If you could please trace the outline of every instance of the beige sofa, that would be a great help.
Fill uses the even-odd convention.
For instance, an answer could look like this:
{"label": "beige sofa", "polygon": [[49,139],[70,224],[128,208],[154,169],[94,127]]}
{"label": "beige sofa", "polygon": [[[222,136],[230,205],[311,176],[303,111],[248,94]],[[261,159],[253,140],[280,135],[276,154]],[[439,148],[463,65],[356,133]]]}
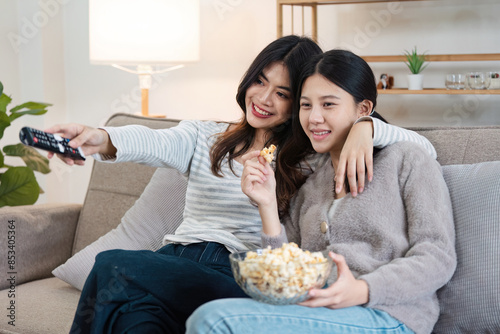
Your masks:
{"label": "beige sofa", "polygon": [[[129,163],[112,165],[95,162],[93,169],[87,195],[83,205],[71,204],[48,204],[18,207],[7,207],[0,209],[0,215],[2,222],[0,226],[0,333],[46,334],[68,333],[76,307],[80,291],[51,274],[54,269],[65,262],[72,256],[120,224],[120,220],[139,198],[155,171],[153,168]],[[480,162],[500,160],[500,126],[473,128],[421,128],[415,130],[428,138],[434,145],[438,153],[438,160],[443,165],[472,164]],[[183,199],[182,186],[185,182],[184,177],[172,170],[166,183],[175,183],[175,190],[165,189],[166,196],[163,200],[169,208],[167,213],[176,216],[169,229],[173,231],[182,214]],[[155,128],[165,128],[177,124],[177,120],[144,118],[127,114],[116,114],[108,121],[108,125],[141,124]],[[15,230],[15,263],[9,262],[15,266],[10,268],[7,256],[7,241],[9,227]],[[158,235],[159,243],[162,236]]]}

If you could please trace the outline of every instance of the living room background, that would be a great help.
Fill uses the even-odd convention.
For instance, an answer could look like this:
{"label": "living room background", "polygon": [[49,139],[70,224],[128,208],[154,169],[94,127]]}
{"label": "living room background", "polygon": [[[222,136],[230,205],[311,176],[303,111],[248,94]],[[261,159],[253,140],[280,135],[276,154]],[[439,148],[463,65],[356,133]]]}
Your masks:
{"label": "living room background", "polygon": [[[98,127],[112,114],[118,112],[135,113],[140,111],[140,94],[137,77],[108,66],[91,65],[89,61],[88,40],[88,0],[21,0],[23,1],[0,1],[0,79],[5,87],[4,91],[13,97],[13,105],[30,100],[53,103],[46,115],[41,117],[26,117],[9,128],[3,140],[3,144],[18,142],[17,134],[21,126],[28,125],[42,129],[59,122],[76,122]],[[399,3],[394,12],[390,12],[386,3],[330,6],[320,6],[319,11],[319,42],[324,50],[339,47],[349,48],[360,55],[398,55],[417,46],[419,50],[434,54],[473,53],[500,53],[500,2],[496,0],[442,0]],[[276,2],[272,0],[201,0],[201,61],[175,71],[156,76],[150,94],[150,112],[178,119],[198,119],[235,120],[242,114],[235,101],[236,88],[245,70],[258,51],[276,37]],[[377,110],[392,123],[403,126],[434,125],[438,126],[479,125],[500,124],[499,95],[434,95],[430,96],[384,95],[379,97]],[[70,168],[55,160],[50,163],[53,172],[45,176],[39,176],[39,181],[45,192],[37,202],[83,202],[92,166]],[[446,73],[477,71],[500,71],[500,62],[431,63],[424,72],[426,87],[443,87]],[[371,64],[376,75],[387,72],[394,76],[396,86],[404,87],[407,70],[404,64],[392,63]],[[296,25],[293,32],[300,33],[301,27]],[[292,33],[288,26],[284,33]]]}

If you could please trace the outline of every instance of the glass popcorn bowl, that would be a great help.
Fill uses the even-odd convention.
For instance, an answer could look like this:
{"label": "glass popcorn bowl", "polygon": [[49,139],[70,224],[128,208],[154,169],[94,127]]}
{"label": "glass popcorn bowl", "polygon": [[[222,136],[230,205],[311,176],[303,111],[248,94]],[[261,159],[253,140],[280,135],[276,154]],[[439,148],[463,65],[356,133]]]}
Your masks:
{"label": "glass popcorn bowl", "polygon": [[312,263],[299,263],[292,261],[287,262],[269,258],[268,253],[271,249],[259,249],[251,251],[234,253],[230,255],[230,260],[233,274],[236,281],[246,294],[256,300],[270,304],[279,305],[287,305],[299,303],[308,299],[308,291],[312,288],[322,288],[325,284],[333,266],[333,262],[326,252],[318,252],[323,258],[322,262]]}

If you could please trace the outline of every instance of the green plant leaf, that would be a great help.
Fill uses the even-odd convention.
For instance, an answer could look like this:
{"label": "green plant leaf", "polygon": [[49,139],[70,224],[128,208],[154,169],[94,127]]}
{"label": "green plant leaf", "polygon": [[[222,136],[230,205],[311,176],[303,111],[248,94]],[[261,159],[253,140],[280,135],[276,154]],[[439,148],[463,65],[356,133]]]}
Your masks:
{"label": "green plant leaf", "polygon": [[19,117],[20,117],[27,114],[32,115],[41,115],[46,113],[47,111],[47,107],[52,105],[53,104],[34,102],[28,102],[23,104],[22,104],[15,107],[10,110],[11,114],[8,118],[12,121],[11,122]]}
{"label": "green plant leaf", "polygon": [[29,110],[38,109],[44,109],[48,107],[53,105],[48,103],[34,102],[26,102],[11,109],[10,111],[13,113],[18,111],[22,109],[31,109]]}
{"label": "green plant leaf", "polygon": [[34,204],[37,200],[40,193],[40,189],[35,177],[34,173],[29,167],[11,167],[4,173],[0,175],[0,207],[7,206],[27,205]]}
{"label": "green plant leaf", "polygon": [[0,152],[0,168],[4,167],[4,157],[3,153]]}
{"label": "green plant leaf", "polygon": [[0,112],[6,113],[7,107],[7,106],[12,100],[10,97],[5,94],[2,93],[0,96]]}
{"label": "green plant leaf", "polygon": [[48,111],[45,109],[35,109],[33,110],[28,110],[11,114],[10,116],[9,114],[9,118],[11,122],[20,117],[24,115],[42,115],[46,113]]}
{"label": "green plant leaf", "polygon": [[11,125],[11,122],[9,118],[6,113],[2,112],[0,112],[0,139],[3,138],[4,132],[7,127]]}
{"label": "green plant leaf", "polygon": [[4,146],[3,150],[7,156],[14,156],[21,157],[27,166],[34,171],[37,171],[46,174],[50,172],[49,164],[49,160],[43,156],[35,149],[31,147],[20,144]]}
{"label": "green plant leaf", "polygon": [[0,82],[0,95],[4,94],[3,93],[3,85],[1,81]]}
{"label": "green plant leaf", "polygon": [[425,52],[422,54],[418,54],[417,49],[416,47],[410,52],[406,50],[404,52],[406,59],[405,63],[408,67],[410,70],[412,74],[417,74],[421,72],[426,68],[428,64],[424,66],[422,65],[426,62],[425,57]]}

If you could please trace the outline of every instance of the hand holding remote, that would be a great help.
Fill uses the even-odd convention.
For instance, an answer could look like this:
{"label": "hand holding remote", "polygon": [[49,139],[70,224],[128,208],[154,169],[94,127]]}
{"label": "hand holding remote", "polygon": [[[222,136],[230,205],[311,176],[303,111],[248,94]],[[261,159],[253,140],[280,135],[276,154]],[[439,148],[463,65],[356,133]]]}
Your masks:
{"label": "hand holding remote", "polygon": [[[78,124],[70,123],[72,124],[59,124],[44,130],[49,133],[60,134],[64,137],[70,139],[69,146],[73,148],[78,148],[79,146],[85,155],[91,155],[97,153],[109,155],[116,155],[116,149],[112,144],[106,131]],[[58,155],[63,161],[69,165],[77,164],[78,165],[83,165],[85,161],[72,159],[65,156]],[[49,160],[55,154],[49,152],[48,156]]]}

